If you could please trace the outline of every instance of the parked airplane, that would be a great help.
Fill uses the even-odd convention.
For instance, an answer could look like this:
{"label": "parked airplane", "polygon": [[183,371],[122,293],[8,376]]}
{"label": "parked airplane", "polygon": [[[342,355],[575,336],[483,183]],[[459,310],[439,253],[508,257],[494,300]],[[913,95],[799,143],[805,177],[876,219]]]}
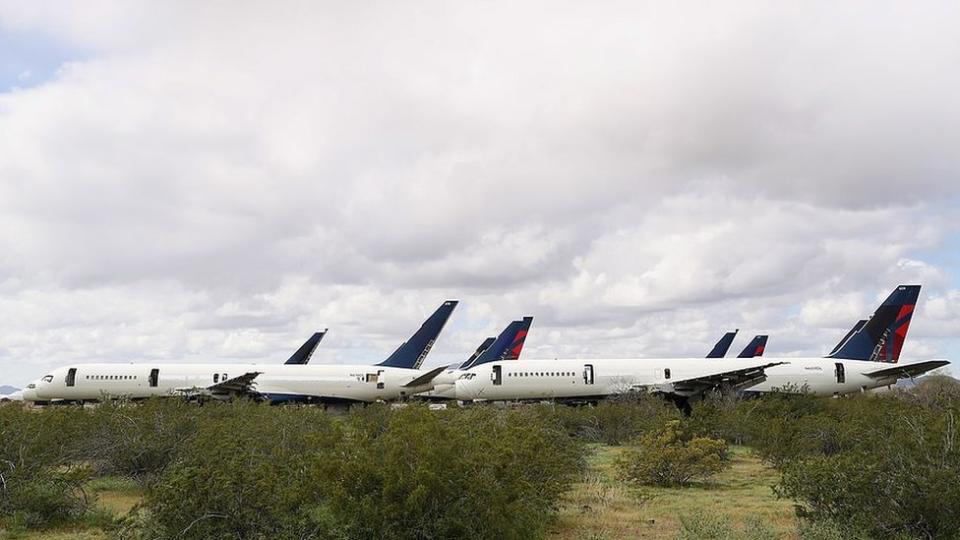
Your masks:
{"label": "parked airplane", "polygon": [[686,400],[719,386],[750,392],[791,391],[806,391],[818,394],[841,394],[890,385],[899,378],[912,377],[949,364],[947,360],[937,359],[885,367],[878,362],[897,362],[921,287],[900,285],[859,330],[854,332],[829,358],[787,358],[766,362],[739,360],[664,359],[526,360],[510,363],[495,362],[473,368],[456,380],[455,391],[457,400],[596,399],[628,391],[643,390],[664,394],[684,406]]}
{"label": "parked airplane", "polygon": [[459,365],[451,366],[436,376],[432,382],[432,387],[429,391],[421,393],[419,397],[430,399],[456,399],[456,394],[454,386],[458,378],[473,367],[495,361],[518,360],[534,317],[525,317],[519,321],[512,321],[499,335],[496,339],[488,338],[467,361]]}
{"label": "parked airplane", "polygon": [[575,359],[521,360],[509,362],[493,362],[472,368],[458,378],[455,384],[455,398],[462,401],[479,400],[524,400],[595,401],[614,395],[637,391],[644,391],[663,394],[688,411],[690,398],[695,399],[716,388],[738,390],[749,387],[764,380],[764,370],[782,363],[743,359],[716,359],[687,358],[683,359]]}
{"label": "parked airplane", "polygon": [[200,399],[225,399],[235,396],[248,396],[273,402],[299,402],[318,403],[387,400],[425,390],[439,370],[422,371],[417,369],[427,355],[458,301],[446,301],[428,318],[417,332],[384,361],[375,365],[162,364],[81,364],[60,368],[43,377],[34,389],[38,400],[95,401],[105,396],[124,396],[136,399],[157,396],[177,395]]}
{"label": "parked airplane", "polygon": [[737,357],[739,358],[750,358],[762,356],[768,339],[768,335],[756,335]]}
{"label": "parked airplane", "polygon": [[[897,364],[921,288],[917,285],[900,285],[885,300],[869,320],[859,321],[826,358],[790,358],[789,363],[768,369],[766,381],[749,388],[747,392],[794,391],[805,391],[816,394],[841,394],[865,390],[895,384],[899,378],[911,378],[949,364],[948,360],[936,359],[903,364]],[[896,364],[890,367],[884,367],[883,363]]]}
{"label": "parked airplane", "polygon": [[737,328],[735,331],[726,333],[715,345],[713,349],[706,355],[706,358],[723,358],[726,354],[739,330]]}

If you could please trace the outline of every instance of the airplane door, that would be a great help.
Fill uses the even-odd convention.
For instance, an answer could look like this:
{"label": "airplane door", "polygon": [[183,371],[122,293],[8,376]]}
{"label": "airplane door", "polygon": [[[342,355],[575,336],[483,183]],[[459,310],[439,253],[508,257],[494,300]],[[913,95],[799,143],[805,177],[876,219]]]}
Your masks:
{"label": "airplane door", "polygon": [[150,387],[157,387],[159,378],[159,369],[155,368],[151,369],[148,381]]}
{"label": "airplane door", "polygon": [[67,373],[65,381],[67,387],[71,387],[75,386],[77,368],[70,368]]}
{"label": "airplane door", "polygon": [[498,365],[492,366],[491,378],[493,385],[497,386],[502,385],[502,366]]}
{"label": "airplane door", "polygon": [[377,377],[377,389],[381,390],[385,388],[385,371],[383,370],[378,370]]}
{"label": "airplane door", "polygon": [[843,363],[835,363],[835,372],[836,382],[840,384],[845,383],[845,368]]}
{"label": "airplane door", "polygon": [[594,366],[590,364],[584,365],[583,376],[584,384],[589,385],[594,384]]}

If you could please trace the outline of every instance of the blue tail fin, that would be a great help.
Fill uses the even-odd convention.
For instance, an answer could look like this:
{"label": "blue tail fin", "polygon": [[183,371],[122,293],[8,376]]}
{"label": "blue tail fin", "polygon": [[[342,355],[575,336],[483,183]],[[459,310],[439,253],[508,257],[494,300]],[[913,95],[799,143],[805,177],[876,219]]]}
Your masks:
{"label": "blue tail fin", "polygon": [[743,350],[738,356],[738,358],[750,358],[762,356],[767,342],[768,336],[766,335],[756,335],[753,339]]}
{"label": "blue tail fin", "polygon": [[450,300],[445,302],[428,318],[411,338],[402,344],[385,360],[377,365],[379,366],[418,369],[429,352],[438,336],[459,301]]}
{"label": "blue tail fin", "polygon": [[317,347],[327,331],[327,328],[324,331],[315,333],[284,363],[290,365],[296,364],[303,365],[309,362]]}
{"label": "blue tail fin", "polygon": [[706,356],[706,358],[723,358],[726,354],[732,343],[739,329],[734,330],[736,331],[726,333],[715,345],[713,349]]}
{"label": "blue tail fin", "polygon": [[469,358],[458,366],[458,369],[466,369],[465,365],[466,366],[471,365],[474,360],[478,357],[494,343],[495,339],[494,337],[487,337],[483,342]]}
{"label": "blue tail fin", "polygon": [[921,287],[917,285],[899,285],[867,321],[859,331],[855,332],[834,352],[827,357],[834,358],[894,363],[898,361]]}
{"label": "blue tail fin", "polygon": [[522,321],[513,321],[505,328],[491,345],[478,357],[474,359],[472,363],[461,367],[461,369],[468,369],[483,364],[507,359],[515,348],[517,348],[517,356],[522,348],[523,342],[532,321],[532,317],[525,317]]}
{"label": "blue tail fin", "polygon": [[827,356],[830,357],[836,353],[853,335],[860,331],[867,321],[865,320],[859,320],[854,326],[837,344],[831,351]]}

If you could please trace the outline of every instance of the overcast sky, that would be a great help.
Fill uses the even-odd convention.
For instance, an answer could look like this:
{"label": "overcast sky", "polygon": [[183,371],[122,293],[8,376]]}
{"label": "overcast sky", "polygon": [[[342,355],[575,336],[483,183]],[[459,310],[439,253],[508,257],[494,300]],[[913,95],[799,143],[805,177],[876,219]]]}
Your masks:
{"label": "overcast sky", "polygon": [[515,317],[535,316],[524,357],[704,355],[724,331],[740,327],[737,352],[754,333],[770,333],[767,356],[824,354],[900,282],[924,285],[903,358],[960,357],[960,6],[957,2],[701,2],[353,2],[0,2],[0,382],[21,386],[54,366],[89,361],[283,361],[314,330],[331,327],[313,362],[368,362],[383,359],[446,298],[462,300],[427,364],[461,360]]}

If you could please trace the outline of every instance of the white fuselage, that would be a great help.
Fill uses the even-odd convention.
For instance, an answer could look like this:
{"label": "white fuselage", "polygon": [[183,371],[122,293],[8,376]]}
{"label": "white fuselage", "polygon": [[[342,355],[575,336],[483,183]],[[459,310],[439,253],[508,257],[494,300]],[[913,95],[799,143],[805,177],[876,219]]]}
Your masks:
{"label": "white fuselage", "polygon": [[[886,363],[818,358],[760,358],[736,360],[692,358],[675,359],[580,359],[524,360],[486,364],[461,373],[454,386],[453,396],[459,400],[479,400],[570,399],[603,397],[641,388],[661,386],[679,380],[699,377],[774,362],[786,363],[764,369],[767,379],[743,390],[749,392],[768,392],[776,390],[803,391],[823,395],[844,394],[888,385],[896,382],[896,377],[876,378],[863,374],[893,366]],[[499,385],[496,380],[495,368],[500,370]],[[837,369],[838,364],[843,366],[842,370]]]}
{"label": "white fuselage", "polygon": [[656,387],[664,388],[679,381],[761,366],[771,362],[767,359],[715,359],[694,358],[690,359],[581,359],[517,360],[490,363],[475,367],[462,374],[455,382],[455,395],[458,400],[584,399],[597,398]]}
{"label": "white fuselage", "polygon": [[99,363],[95,364],[81,364],[60,368],[39,380],[34,391],[35,400],[99,400],[104,396],[138,398],[184,394],[191,390],[201,391],[218,383],[252,372],[262,373],[254,379],[253,390],[273,401],[373,401],[394,399],[428,388],[407,388],[402,386],[425,372],[420,370],[364,365],[280,365],[258,364],[132,364]]}

